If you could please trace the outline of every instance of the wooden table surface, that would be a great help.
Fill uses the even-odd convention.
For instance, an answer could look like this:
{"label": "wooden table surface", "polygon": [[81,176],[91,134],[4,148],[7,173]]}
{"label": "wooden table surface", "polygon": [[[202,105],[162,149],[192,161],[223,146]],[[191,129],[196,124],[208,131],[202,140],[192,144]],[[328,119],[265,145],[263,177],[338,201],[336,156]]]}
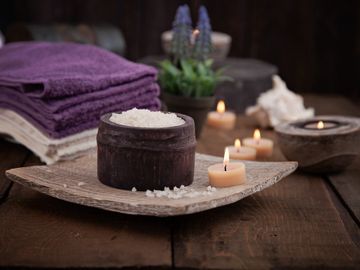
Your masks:
{"label": "wooden table surface", "polygon": [[[4,175],[4,171],[9,168],[39,164],[39,160],[27,150],[21,146],[0,139],[0,266],[15,267],[125,268],[142,267],[146,268],[221,269],[360,269],[360,158],[342,174],[318,176],[296,172],[270,188],[231,205],[196,214],[171,218],[160,218],[124,215],[69,203],[47,196],[16,184],[11,185]],[[225,132],[206,127],[198,143],[197,152],[221,156],[225,145],[232,144],[235,137],[250,136],[255,126],[247,117],[239,116],[236,130]],[[309,96],[305,97],[306,105],[315,106],[317,114],[335,114],[360,116],[360,109],[347,99],[336,96]],[[276,144],[273,160],[285,160]],[[264,137],[274,138],[273,131],[263,131]]]}

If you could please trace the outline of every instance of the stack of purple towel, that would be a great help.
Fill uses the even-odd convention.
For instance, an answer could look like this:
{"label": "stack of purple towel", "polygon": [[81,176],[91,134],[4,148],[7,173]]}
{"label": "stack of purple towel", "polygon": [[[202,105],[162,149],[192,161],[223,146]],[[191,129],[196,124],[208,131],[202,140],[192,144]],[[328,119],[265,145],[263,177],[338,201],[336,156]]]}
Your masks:
{"label": "stack of purple towel", "polygon": [[67,43],[26,42],[9,44],[0,49],[0,108],[11,110],[19,114],[51,138],[62,138],[89,129],[97,127],[101,115],[108,112],[129,110],[134,107],[155,110],[160,109],[159,94],[159,88],[156,82],[156,70],[149,66],[133,63],[105,50],[92,46]]}

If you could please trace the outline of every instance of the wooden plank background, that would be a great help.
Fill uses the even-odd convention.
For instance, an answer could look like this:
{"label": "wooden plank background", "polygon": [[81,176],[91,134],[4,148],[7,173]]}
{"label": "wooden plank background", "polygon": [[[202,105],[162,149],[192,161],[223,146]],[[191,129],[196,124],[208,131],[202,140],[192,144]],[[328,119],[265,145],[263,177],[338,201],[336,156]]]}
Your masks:
{"label": "wooden plank background", "polygon": [[184,3],[189,3],[193,11],[200,4],[205,4],[208,8],[214,30],[222,31],[230,34],[233,39],[230,55],[237,57],[250,57],[262,59],[278,66],[280,73],[291,89],[300,90],[316,93],[335,93],[360,98],[360,1],[354,0],[343,1],[313,0],[292,1],[284,0],[271,1],[261,0],[229,0],[225,1],[211,0],[170,0],[89,0],[85,2],[80,0],[1,0],[0,5],[0,30],[5,31],[8,26],[16,21],[31,23],[41,23],[48,24],[56,22],[75,23],[90,23],[108,22],[120,28],[124,34],[128,45],[127,50],[127,58],[136,59],[149,55],[162,53],[160,39],[160,34],[170,28],[177,5]]}

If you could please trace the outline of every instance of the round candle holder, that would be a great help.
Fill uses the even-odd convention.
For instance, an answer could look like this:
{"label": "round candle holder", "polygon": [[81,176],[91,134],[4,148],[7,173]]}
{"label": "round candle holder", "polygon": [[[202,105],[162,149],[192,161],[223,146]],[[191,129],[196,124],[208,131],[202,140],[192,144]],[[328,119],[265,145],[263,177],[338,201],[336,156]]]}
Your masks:
{"label": "round candle holder", "polygon": [[[359,154],[360,144],[360,119],[354,117],[332,116],[319,116],[305,120],[300,120],[292,122],[281,124],[275,127],[279,145],[283,153],[287,159],[298,161],[300,170],[315,173],[334,173],[344,170],[355,158]],[[321,120],[324,124],[320,129],[317,125]]]}
{"label": "round candle holder", "polygon": [[189,185],[193,182],[196,144],[194,122],[191,117],[177,113],[176,115],[185,121],[183,125],[161,128],[144,128],[121,125],[114,123],[109,120],[111,113],[101,117],[97,138],[98,148],[98,158],[97,162],[98,172],[98,178],[103,184],[114,187],[129,190],[134,187],[138,190],[161,190],[167,187],[172,188],[176,186]]}

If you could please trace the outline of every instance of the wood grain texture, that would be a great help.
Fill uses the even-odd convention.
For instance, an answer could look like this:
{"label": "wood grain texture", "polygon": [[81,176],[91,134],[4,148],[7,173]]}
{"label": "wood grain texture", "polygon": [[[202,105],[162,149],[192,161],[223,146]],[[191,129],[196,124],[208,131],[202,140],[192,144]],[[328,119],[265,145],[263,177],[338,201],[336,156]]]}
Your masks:
{"label": "wood grain texture", "polygon": [[[174,264],[176,268],[231,269],[357,269],[360,264],[360,235],[358,227],[334,192],[327,184],[322,177],[295,173],[276,185],[227,207],[223,209],[216,209],[210,212],[176,219],[174,231]],[[201,140],[198,145],[198,151],[209,154],[221,154],[223,147],[233,143],[234,138],[247,136],[251,135],[255,126],[253,122],[245,117],[239,117],[234,131],[224,133],[205,126]],[[262,130],[263,136],[274,139],[275,143],[274,154],[271,160],[284,160],[273,132]],[[323,98],[323,103],[327,103],[327,99]]]}
{"label": "wood grain texture", "polygon": [[[74,162],[66,162],[55,165],[47,166],[38,166],[14,169],[7,171],[7,176],[14,181],[25,186],[57,198],[67,201],[117,212],[139,215],[164,216],[169,216],[189,214],[203,211],[232,203],[266,188],[274,184],[295,170],[297,166],[297,162],[278,162],[274,163],[256,162],[245,162],[247,171],[247,183],[243,185],[219,189],[211,195],[188,198],[173,199],[163,198],[155,198],[147,197],[144,192],[133,192],[125,190],[112,188],[101,184],[97,178],[96,165],[96,154],[79,159]],[[197,191],[204,192],[209,184],[208,180],[207,169],[211,164],[222,163],[222,158],[204,155],[196,155],[194,182],[190,187]],[[80,187],[78,184],[80,182],[86,183]]]}
{"label": "wood grain texture", "polygon": [[[290,88],[298,91],[303,89],[311,93],[340,93],[359,98],[360,71],[360,55],[358,50],[360,42],[360,30],[359,23],[360,1],[330,1],[326,0],[310,1],[296,1],[280,0],[276,1],[248,0],[230,0],[226,1],[210,0],[195,1],[187,0],[109,0],[105,1],[97,0],[88,0],[85,5],[81,0],[68,1],[64,0],[55,1],[41,0],[1,0],[0,5],[0,29],[5,34],[9,25],[17,21],[32,23],[43,23],[49,25],[54,22],[81,23],[96,23],[107,22],[117,26],[123,31],[127,44],[127,58],[136,59],[152,54],[162,54],[160,38],[161,33],[170,28],[177,7],[181,4],[188,3],[192,13],[193,23],[197,21],[197,9],[200,4],[204,4],[208,9],[213,29],[230,34],[233,39],[230,55],[235,57],[258,58],[276,65]],[[284,23],[284,16],[291,18]]]}
{"label": "wood grain texture", "polygon": [[[359,177],[360,179],[360,158],[358,157],[350,167],[340,174],[332,174],[327,177],[331,184],[334,188],[336,193],[340,196],[342,200],[346,205],[356,221],[360,224],[360,184]],[[317,114],[340,114],[350,116],[360,117],[360,103],[354,103],[346,98],[338,96],[328,96],[306,95],[305,98],[305,103],[309,106],[315,107]],[[360,149],[356,150],[360,151]]]}
{"label": "wood grain texture", "polygon": [[216,209],[210,212],[177,219],[174,231],[175,255],[175,268],[229,269],[357,269],[360,264],[360,236],[358,228],[348,215],[342,218],[339,212],[347,214],[343,209],[338,209],[336,205],[336,199],[320,177],[306,176],[296,173],[272,187],[228,207]]}
{"label": "wood grain texture", "polygon": [[334,174],[328,175],[328,179],[336,191],[348,208],[353,217],[356,221],[360,227],[360,195],[359,197],[360,189],[360,157],[358,157],[351,166],[347,168],[343,173],[339,174]]}
{"label": "wood grain texture", "polygon": [[[6,202],[0,206],[0,267],[25,267],[64,268],[68,267],[75,268],[110,268],[147,267],[155,269],[171,268],[171,249],[170,220],[166,219],[146,218],[119,214],[65,202],[40,193],[15,183]],[[42,164],[38,158],[33,155],[26,161],[25,166]]]}

